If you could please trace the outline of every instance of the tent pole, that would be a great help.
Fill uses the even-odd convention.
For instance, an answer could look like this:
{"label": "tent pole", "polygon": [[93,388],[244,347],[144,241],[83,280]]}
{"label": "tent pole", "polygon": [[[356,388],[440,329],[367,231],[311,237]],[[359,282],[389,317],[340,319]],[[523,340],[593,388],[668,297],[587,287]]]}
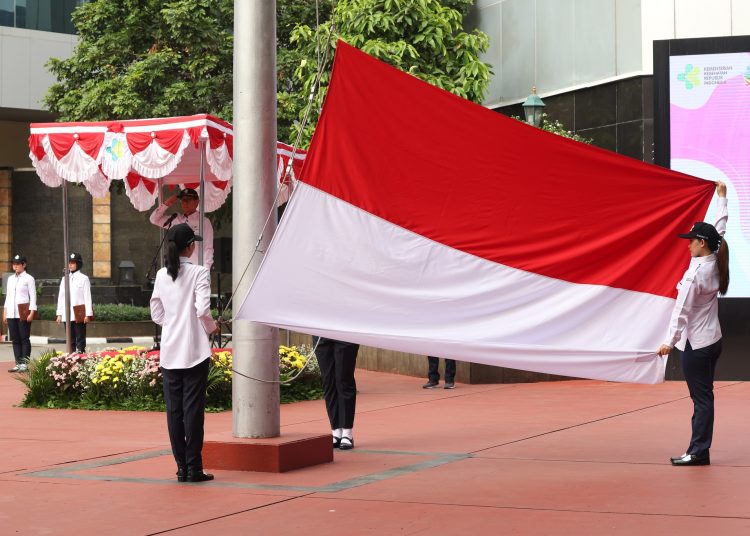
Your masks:
{"label": "tent pole", "polygon": [[[204,231],[204,223],[203,219],[205,214],[204,188],[205,182],[205,162],[206,140],[201,137],[199,142],[200,162],[199,176],[200,178],[199,187],[199,235],[203,237]],[[205,266],[204,257],[204,245],[201,244],[198,248],[198,261],[201,266]]]}
{"label": "tent pole", "polygon": [[[165,230],[163,226],[159,226],[159,238],[161,246],[159,252],[158,267],[160,268],[164,266],[164,256],[163,247]],[[157,181],[158,188],[157,189],[157,207],[161,207],[163,203],[163,178],[159,178]],[[157,274],[153,274],[154,280],[156,275]]]}
{"label": "tent pole", "polygon": [[71,301],[70,286],[70,281],[68,264],[69,248],[69,222],[68,199],[68,180],[63,180],[62,188],[63,216],[63,242],[65,262],[64,267],[65,303],[63,318],[65,323],[66,339],[66,343],[67,353],[73,352],[72,329],[70,318]]}
{"label": "tent pole", "polygon": [[[263,230],[266,218],[274,208],[276,165],[276,0],[257,1],[235,0],[234,35],[233,117],[235,146],[233,167],[232,278],[236,296],[242,297],[246,295],[275,229],[276,218],[271,217],[267,228]],[[238,374],[233,374],[232,387],[233,436],[255,438],[279,437],[280,430],[278,343],[278,329],[236,318],[233,322],[233,365]],[[239,280],[247,267],[245,277]]]}

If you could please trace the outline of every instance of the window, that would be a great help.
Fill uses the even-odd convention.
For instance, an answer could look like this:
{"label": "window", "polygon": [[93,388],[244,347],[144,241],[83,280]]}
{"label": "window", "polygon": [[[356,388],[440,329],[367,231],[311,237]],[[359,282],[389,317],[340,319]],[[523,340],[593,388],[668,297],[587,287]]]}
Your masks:
{"label": "window", "polygon": [[74,34],[75,30],[71,18],[72,13],[74,9],[88,0],[0,0],[0,25],[60,33]]}

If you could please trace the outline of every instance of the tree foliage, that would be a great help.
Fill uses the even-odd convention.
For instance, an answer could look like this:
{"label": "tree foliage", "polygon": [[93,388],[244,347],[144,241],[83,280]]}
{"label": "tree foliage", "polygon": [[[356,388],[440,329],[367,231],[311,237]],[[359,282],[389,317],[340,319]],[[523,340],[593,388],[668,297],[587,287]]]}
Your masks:
{"label": "tree foliage", "polygon": [[[45,105],[63,121],[87,121],[169,116],[210,113],[232,121],[233,0],[99,0],[82,4],[72,15],[80,40],[72,56],[64,60],[52,58],[47,66],[58,81],[51,87],[45,99]],[[462,32],[461,22],[474,0],[339,0],[335,11],[336,34],[348,42],[423,79],[474,100],[480,100],[489,79],[489,67],[477,60],[477,53],[486,49],[488,41],[484,34]],[[291,141],[292,127],[298,121],[307,99],[311,73],[317,70],[316,28],[320,22],[320,39],[325,40],[330,32],[332,2],[327,0],[277,0],[277,54],[279,101],[279,138]],[[311,130],[315,123],[314,116],[309,123]],[[326,68],[330,70],[331,51]]]}
{"label": "tree foliage", "polygon": [[330,79],[331,63],[337,37],[359,49],[425,81],[476,102],[481,102],[492,74],[490,66],[479,59],[479,54],[486,51],[489,45],[489,37],[480,31],[466,32],[462,28],[463,17],[473,2],[468,0],[339,0],[335,6],[331,19],[314,28],[307,24],[300,24],[291,32],[290,48],[300,61],[293,74],[279,90],[279,132],[299,133],[308,95],[313,91],[319,68],[321,70],[320,87],[309,119],[302,133],[303,143],[309,143]]}
{"label": "tree foliage", "polygon": [[588,144],[592,143],[591,139],[582,136],[566,128],[562,122],[556,119],[554,120],[550,118],[545,112],[542,116],[542,123],[540,127],[543,130],[577,141]]}
{"label": "tree foliage", "polygon": [[[82,4],[72,15],[80,40],[70,59],[51,59],[47,66],[57,80],[49,90],[44,102],[49,110],[58,114],[61,121],[86,121],[162,117],[208,113],[232,122],[233,60],[233,0],[98,0]],[[321,85],[303,133],[303,145],[309,143],[328,84],[336,38],[340,38],[354,46],[428,82],[474,101],[481,101],[491,76],[490,67],[477,57],[488,48],[489,40],[483,32],[463,32],[462,21],[475,0],[339,0],[335,3],[329,0],[277,0],[277,44],[278,138],[284,141],[294,142],[322,58],[326,56]],[[215,224],[227,219],[230,209],[229,203],[211,216]]]}
{"label": "tree foliage", "polygon": [[196,113],[211,113],[228,120],[232,119],[232,52],[233,0],[98,0],[82,4],[72,15],[79,35],[78,45],[69,60],[51,59],[47,65],[58,81],[51,86],[45,102],[50,111],[57,112],[63,121],[83,121],[188,115]]}

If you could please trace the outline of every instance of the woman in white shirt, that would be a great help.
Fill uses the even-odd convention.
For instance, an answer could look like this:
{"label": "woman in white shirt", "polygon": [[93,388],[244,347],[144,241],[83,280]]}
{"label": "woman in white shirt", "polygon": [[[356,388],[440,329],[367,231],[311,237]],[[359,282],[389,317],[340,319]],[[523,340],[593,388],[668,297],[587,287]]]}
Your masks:
{"label": "woman in white shirt", "polygon": [[8,278],[5,302],[2,315],[3,323],[8,325],[9,332],[12,342],[15,360],[15,366],[8,372],[26,372],[27,364],[31,351],[30,335],[31,323],[35,316],[37,309],[35,279],[25,271],[26,267],[26,258],[20,254],[16,254],[12,259],[12,268],[15,274]]}
{"label": "woman in white shirt", "polygon": [[690,232],[678,236],[690,240],[688,247],[692,258],[688,268],[678,285],[678,295],[671,319],[667,341],[658,350],[658,355],[668,355],[675,346],[681,351],[681,365],[694,405],[691,441],[685,454],[671,458],[671,463],[676,466],[709,465],[714,421],[714,405],[713,384],[715,368],[722,349],[721,332],[718,317],[718,295],[726,294],[729,282],[729,253],[727,243],[723,238],[728,217],[726,186],[723,182],[717,181],[716,190],[719,197],[716,223],[696,222]]}
{"label": "woman in white shirt", "polygon": [[169,437],[177,467],[177,478],[179,482],[199,482],[212,480],[214,476],[203,472],[201,452],[203,447],[205,398],[211,350],[208,336],[218,329],[210,314],[210,273],[205,267],[194,265],[189,261],[198,241],[203,241],[188,224],[178,224],[169,229],[167,236],[165,261],[166,266],[157,272],[150,304],[152,320],[162,326],[160,362],[163,379]]}
{"label": "woman in white shirt", "polygon": [[[81,270],[83,261],[80,253],[70,253],[68,260],[68,264],[70,287],[70,309],[71,331],[75,351],[79,353],[85,353],[87,324],[93,320],[93,307],[90,280]],[[61,281],[59,289],[56,321],[59,325],[63,320],[65,309],[65,276]]]}

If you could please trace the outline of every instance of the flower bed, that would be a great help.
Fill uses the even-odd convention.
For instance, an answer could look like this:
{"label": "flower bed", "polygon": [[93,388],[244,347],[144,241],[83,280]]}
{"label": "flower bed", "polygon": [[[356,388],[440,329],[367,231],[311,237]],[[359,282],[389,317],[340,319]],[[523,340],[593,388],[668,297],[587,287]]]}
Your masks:
{"label": "flower bed", "polygon": [[[96,409],[164,410],[162,377],[159,365],[159,351],[148,351],[143,347],[133,347],[86,354],[63,354],[59,352],[49,351],[30,361],[28,373],[18,376],[28,389],[21,406],[32,407]],[[290,385],[281,385],[281,402],[287,402],[321,398],[322,392],[319,369],[314,356],[307,358],[308,349],[281,346],[279,350],[280,378],[285,381],[303,371]],[[220,411],[231,408],[232,380],[232,349],[214,349],[210,360],[206,402],[208,411]]]}

